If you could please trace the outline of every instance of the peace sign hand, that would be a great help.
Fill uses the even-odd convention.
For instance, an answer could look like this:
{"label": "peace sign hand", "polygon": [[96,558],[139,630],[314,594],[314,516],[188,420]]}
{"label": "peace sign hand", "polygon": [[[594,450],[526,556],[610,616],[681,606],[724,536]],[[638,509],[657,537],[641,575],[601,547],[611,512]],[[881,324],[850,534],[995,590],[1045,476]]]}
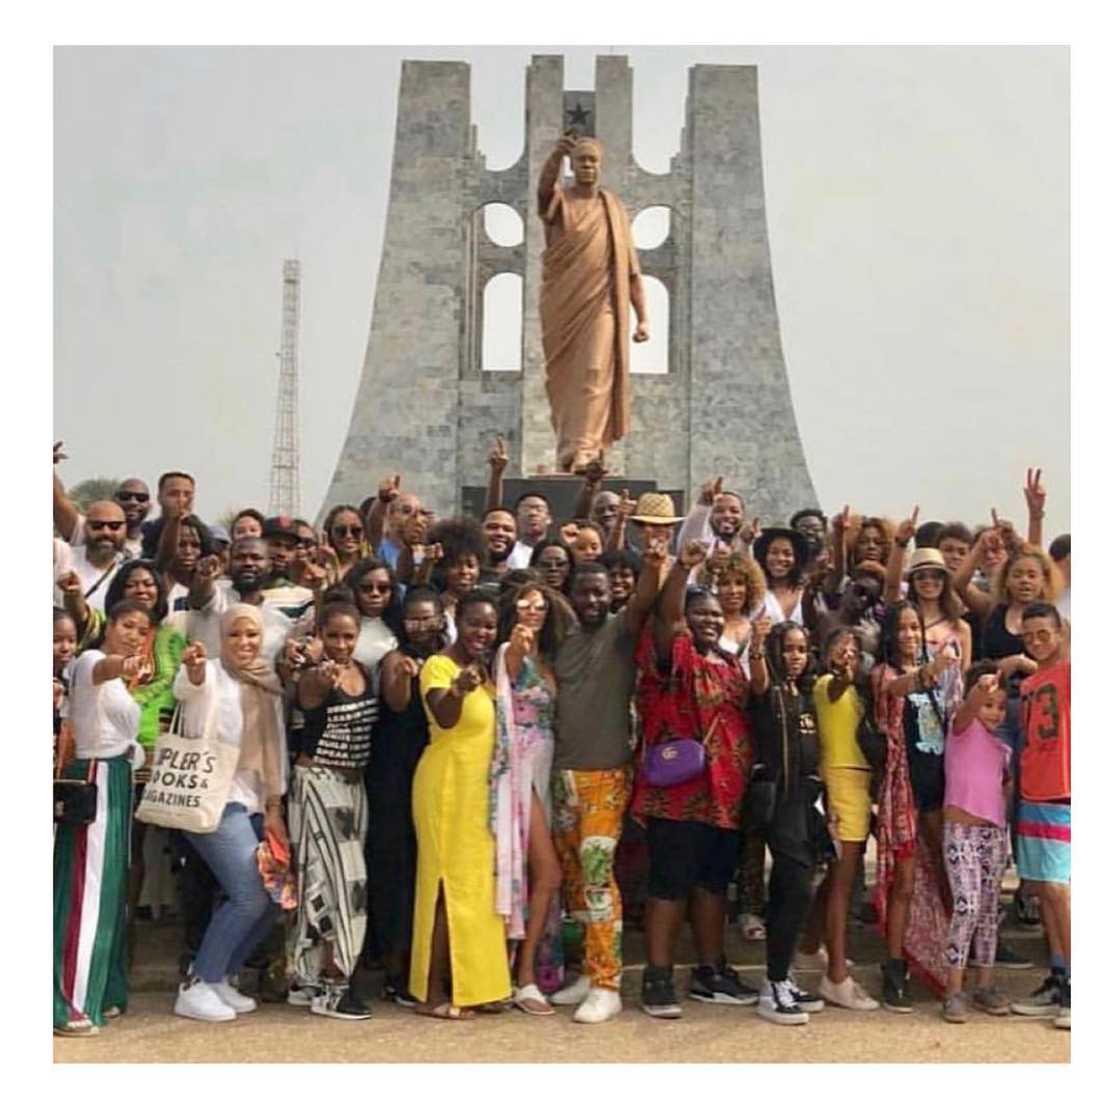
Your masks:
{"label": "peace sign hand", "polygon": [[681,550],[678,560],[682,567],[691,569],[702,563],[707,559],[708,549],[704,543],[698,540],[692,540],[687,542]]}
{"label": "peace sign hand", "polygon": [[502,474],[508,466],[510,459],[503,436],[498,435],[488,455],[488,462],[494,474]]}
{"label": "peace sign hand", "polygon": [[1026,485],[1023,492],[1030,516],[1037,519],[1043,517],[1046,497],[1046,491],[1044,486],[1041,482],[1041,468],[1032,469],[1027,468]]}
{"label": "peace sign hand", "polygon": [[203,664],[207,658],[207,652],[203,643],[196,641],[190,644],[184,649],[181,659],[181,663],[189,669]]}
{"label": "peace sign hand", "polygon": [[67,459],[68,455],[62,450],[63,446],[63,441],[54,442],[53,449],[53,462],[55,466],[61,461]]}

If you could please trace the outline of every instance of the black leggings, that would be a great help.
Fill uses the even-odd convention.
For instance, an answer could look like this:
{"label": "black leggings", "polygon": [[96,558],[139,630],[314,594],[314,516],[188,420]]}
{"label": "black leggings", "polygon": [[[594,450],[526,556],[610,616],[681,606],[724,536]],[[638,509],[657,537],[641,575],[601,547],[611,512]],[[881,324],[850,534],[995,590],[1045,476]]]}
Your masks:
{"label": "black leggings", "polygon": [[769,884],[769,900],[766,919],[767,933],[767,978],[772,981],[779,981],[787,978],[799,937],[812,903],[812,884],[814,868],[781,852],[772,851],[773,861]]}

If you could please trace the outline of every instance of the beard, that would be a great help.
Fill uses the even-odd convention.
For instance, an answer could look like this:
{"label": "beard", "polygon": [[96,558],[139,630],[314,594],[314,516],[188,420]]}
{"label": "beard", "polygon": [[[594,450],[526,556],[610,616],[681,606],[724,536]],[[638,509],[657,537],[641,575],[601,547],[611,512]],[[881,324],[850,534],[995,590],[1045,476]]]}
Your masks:
{"label": "beard", "polygon": [[239,595],[245,592],[254,592],[261,588],[271,573],[264,571],[258,571],[252,572],[242,571],[232,576],[232,586]]}
{"label": "beard", "polygon": [[488,544],[488,559],[491,567],[504,562],[509,558],[515,544],[515,540],[511,540],[498,548]]}
{"label": "beard", "polygon": [[117,547],[112,540],[99,539],[87,543],[86,550],[87,559],[95,566],[104,566],[110,561],[117,551]]}

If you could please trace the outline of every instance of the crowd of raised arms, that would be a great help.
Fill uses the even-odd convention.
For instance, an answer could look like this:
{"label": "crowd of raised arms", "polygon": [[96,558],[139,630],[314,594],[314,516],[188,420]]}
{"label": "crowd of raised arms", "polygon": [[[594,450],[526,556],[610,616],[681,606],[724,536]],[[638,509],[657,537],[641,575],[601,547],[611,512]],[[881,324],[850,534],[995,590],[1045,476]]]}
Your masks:
{"label": "crowd of raised arms", "polygon": [[[598,461],[584,475],[574,518],[562,523],[539,492],[502,503],[505,446],[493,447],[484,518],[438,516],[396,474],[360,505],[331,508],[322,525],[245,508],[223,527],[195,515],[195,481],[186,471],[121,481],[112,498],[77,507],[59,476],[63,445],[54,446],[54,1031],[89,1036],[126,1010],[138,913],[173,904],[183,922],[183,976],[173,1013],[214,1023],[253,1011],[258,1003],[238,988],[243,968],[258,968],[301,1013],[364,1021],[372,1011],[351,980],[360,965],[382,971],[381,999],[445,1021],[511,1011],[603,1023],[621,1012],[623,914],[645,937],[639,1007],[655,1018],[680,1018],[680,997],[754,1010],[767,1023],[800,1026],[825,1007],[910,1012],[912,979],[935,992],[948,1022],[1017,1012],[1070,1027],[1070,535],[1043,542],[1045,491],[1038,470],[1026,475],[1026,537],[996,513],[981,527],[958,522],[799,510],[782,525],[760,526],[745,495],[710,479],[682,518],[669,494],[613,492]],[[1017,869],[1016,920],[1043,926],[1051,969],[1037,991],[1013,1003],[994,978],[1016,956],[1000,937],[1002,879],[1012,861]],[[201,801],[171,769],[234,747],[235,765],[201,800],[218,801],[209,825],[167,831],[144,819],[146,805],[173,812]],[[877,864],[868,901],[879,923],[881,981],[869,993],[849,971],[846,919],[862,903],[869,839]],[[727,963],[726,937],[765,941],[765,980],[757,990]],[[696,960],[683,993],[674,979],[674,958],[686,919]],[[796,967],[821,974],[817,992],[803,989]]]}

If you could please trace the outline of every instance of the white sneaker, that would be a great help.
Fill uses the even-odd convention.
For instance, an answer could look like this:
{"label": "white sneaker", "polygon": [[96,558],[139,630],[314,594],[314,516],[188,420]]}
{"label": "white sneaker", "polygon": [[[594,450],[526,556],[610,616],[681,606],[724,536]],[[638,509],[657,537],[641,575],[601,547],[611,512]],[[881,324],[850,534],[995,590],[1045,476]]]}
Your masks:
{"label": "white sneaker", "polygon": [[176,1015],[203,1021],[217,1022],[234,1020],[236,1016],[234,1009],[220,998],[213,986],[193,976],[180,986],[177,998],[173,1010]]}
{"label": "white sneaker", "polygon": [[223,1002],[239,1014],[249,1013],[257,1009],[258,1003],[253,999],[240,993],[228,977],[210,986]]}
{"label": "white sneaker", "polygon": [[789,979],[777,982],[767,981],[764,985],[759,997],[757,1012],[762,1018],[780,1025],[803,1025],[809,1022],[809,1013],[800,1006],[794,995],[795,990]]}
{"label": "white sneaker", "polygon": [[[797,952],[795,956],[795,964],[797,968],[812,971],[819,969],[827,970],[829,960],[827,951],[822,944],[815,953]],[[851,968],[854,962],[850,959],[846,959],[846,967]]]}
{"label": "white sneaker", "polygon": [[590,978],[586,975],[579,975],[574,981],[551,995],[549,999],[552,1004],[560,1006],[573,1006],[582,1004],[591,990]]}
{"label": "white sneaker", "polygon": [[573,1015],[573,1021],[588,1024],[604,1022],[620,1014],[623,1007],[619,992],[594,986]]}
{"label": "white sneaker", "polygon": [[879,1002],[871,998],[850,974],[839,984],[832,982],[826,974],[821,979],[819,985],[819,994],[827,1002],[837,1006],[856,1011],[873,1011],[880,1008]]}

